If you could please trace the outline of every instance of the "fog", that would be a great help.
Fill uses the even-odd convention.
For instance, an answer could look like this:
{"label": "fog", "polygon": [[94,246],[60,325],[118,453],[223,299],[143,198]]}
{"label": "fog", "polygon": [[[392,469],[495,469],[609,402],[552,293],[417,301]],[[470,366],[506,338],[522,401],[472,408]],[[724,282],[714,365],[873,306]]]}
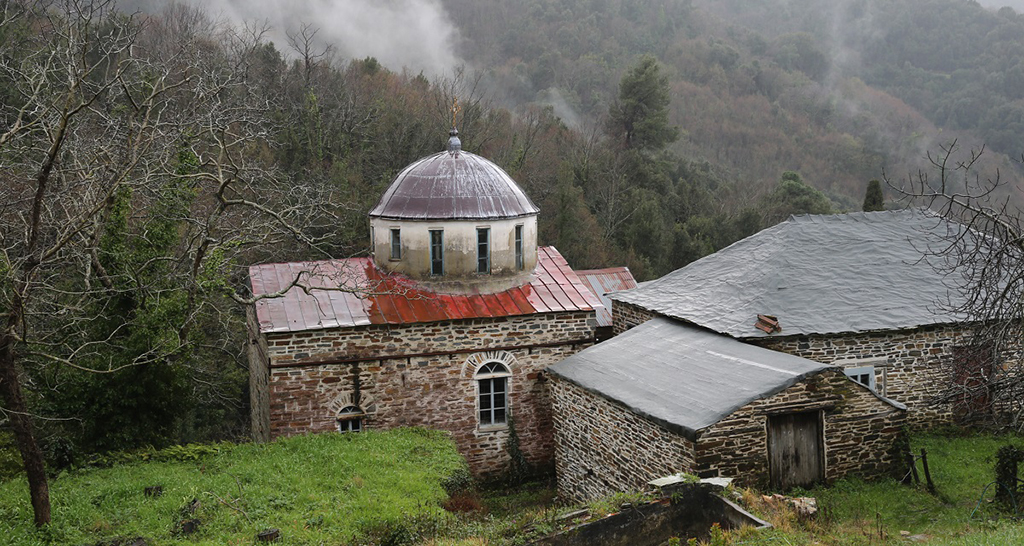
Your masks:
{"label": "fog", "polygon": [[[249,23],[267,23],[270,28],[268,36],[285,56],[293,54],[288,45],[287,34],[296,32],[305,24],[318,31],[314,39],[321,50],[329,44],[341,59],[373,56],[391,70],[400,71],[405,68],[414,73],[422,71],[429,75],[437,75],[449,72],[461,62],[454,53],[458,32],[447,16],[443,6],[435,0],[186,0],[188,4],[200,7],[213,18],[226,20],[234,24]],[[166,3],[159,0],[130,0],[119,4],[124,8],[152,12],[160,10]]]}
{"label": "fog", "polygon": [[979,3],[983,6],[993,9],[997,9],[1001,7],[1008,6],[1013,8],[1018,12],[1024,12],[1024,0],[980,0]]}

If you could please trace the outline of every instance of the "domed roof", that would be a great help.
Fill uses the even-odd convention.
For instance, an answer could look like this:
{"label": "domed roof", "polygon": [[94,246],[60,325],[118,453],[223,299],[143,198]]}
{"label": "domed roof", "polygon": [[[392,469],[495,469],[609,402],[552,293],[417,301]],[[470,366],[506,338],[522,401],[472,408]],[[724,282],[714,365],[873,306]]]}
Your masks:
{"label": "domed roof", "polygon": [[438,153],[413,162],[398,175],[368,215],[374,217],[421,220],[436,219],[479,219],[512,218],[536,214],[539,210],[512,178],[493,162],[474,154],[455,149]]}

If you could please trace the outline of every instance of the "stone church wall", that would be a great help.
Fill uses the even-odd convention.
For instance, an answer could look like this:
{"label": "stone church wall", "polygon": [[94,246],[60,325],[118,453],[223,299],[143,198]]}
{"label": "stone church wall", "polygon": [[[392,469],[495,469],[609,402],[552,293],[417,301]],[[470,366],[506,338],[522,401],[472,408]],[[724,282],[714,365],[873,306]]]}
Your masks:
{"label": "stone church wall", "polygon": [[695,473],[703,477],[722,476],[735,478],[742,484],[766,485],[769,481],[767,423],[768,415],[816,411],[822,414],[826,482],[851,474],[872,477],[890,474],[901,467],[898,449],[906,412],[881,400],[867,389],[855,384],[837,370],[828,370],[807,379],[773,396],[747,404],[715,425],[699,431],[695,442],[678,433],[640,417],[624,407],[567,381],[555,378],[552,382],[553,404],[555,420],[555,451],[559,493],[567,498],[586,500],[619,491],[642,489],[651,479],[679,472]]}
{"label": "stone church wall", "polygon": [[420,426],[450,431],[474,472],[482,476],[496,475],[507,467],[508,458],[504,448],[508,427],[478,427],[476,369],[490,360],[502,361],[510,370],[509,406],[515,421],[521,449],[532,464],[549,465],[554,458],[548,381],[542,370],[591,344],[597,322],[592,311],[400,325],[381,325],[267,336],[270,363],[269,380],[269,425],[271,437],[336,430],[338,411],[353,404],[365,411],[364,426],[369,429],[383,429],[402,426]]}

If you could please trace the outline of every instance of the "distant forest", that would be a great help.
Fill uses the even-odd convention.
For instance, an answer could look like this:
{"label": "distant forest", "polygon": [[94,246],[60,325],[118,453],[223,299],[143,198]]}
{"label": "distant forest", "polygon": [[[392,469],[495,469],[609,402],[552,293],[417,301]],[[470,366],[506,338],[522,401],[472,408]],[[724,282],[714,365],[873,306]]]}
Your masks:
{"label": "distant forest", "polygon": [[[100,69],[82,76],[83,88],[103,90],[71,120],[66,148],[51,158],[58,190],[40,191],[50,226],[23,240],[35,181],[45,160],[61,97],[78,98],[40,52],[76,37],[47,36],[53,26],[42,11],[0,26],[0,132],[23,126],[25,134],[0,145],[5,171],[0,183],[0,311],[25,309],[22,346],[29,404],[39,416],[44,446],[58,466],[93,452],[244,435],[247,420],[242,299],[249,263],[362,255],[368,252],[367,212],[404,165],[443,148],[457,99],[457,123],[465,148],[503,166],[541,208],[540,243],[556,246],[575,268],[627,265],[640,280],[656,278],[794,214],[860,210],[869,180],[887,177],[896,182],[929,168],[925,155],[956,139],[962,152],[986,148],[978,173],[1001,177],[1011,188],[1024,179],[1019,162],[1024,143],[1024,17],[1009,8],[994,11],[964,0],[660,0],[525,0],[514,2],[440,0],[459,34],[453,48],[467,66],[441,77],[326,50],[315,39],[317,21],[293,31],[289,43],[272,43],[259,33],[225,28],[200,11],[178,3],[132,18],[98,11],[85,57],[100,67],[128,65],[115,86]],[[145,364],[98,376],[59,365],[84,353],[98,366],[135,359]],[[180,82],[161,91],[170,97],[143,108],[131,96],[162,82]],[[14,290],[27,270],[51,283],[23,284],[38,291],[26,307]],[[24,250],[43,241],[67,245],[41,265]],[[271,225],[286,219],[293,230],[270,236],[243,211],[260,211]],[[73,236],[60,237],[69,224],[60,215],[89,203],[92,195],[106,195],[79,216]],[[112,27],[130,34],[121,50],[95,46]],[[117,172],[124,187],[110,194],[100,173]],[[174,120],[155,127],[139,114],[150,109]],[[188,95],[189,86],[221,80],[221,87]],[[154,138],[133,160],[140,135]],[[49,360],[30,345],[45,339]],[[217,130],[245,134],[227,141]],[[25,74],[40,74],[33,88]],[[887,187],[888,207],[898,197]]]}

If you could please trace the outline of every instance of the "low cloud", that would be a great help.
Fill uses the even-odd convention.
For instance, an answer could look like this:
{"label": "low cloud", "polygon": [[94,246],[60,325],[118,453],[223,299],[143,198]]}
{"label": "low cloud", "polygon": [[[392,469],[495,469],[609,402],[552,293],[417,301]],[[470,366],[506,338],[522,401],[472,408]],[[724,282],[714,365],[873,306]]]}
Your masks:
{"label": "low cloud", "polygon": [[[307,24],[317,32],[315,41],[320,50],[329,44],[341,58],[375,57],[388,68],[397,71],[404,69],[434,75],[449,73],[461,62],[454,52],[458,32],[438,0],[187,0],[189,4],[201,8],[211,17],[226,20],[234,24],[267,22],[270,26],[269,37],[285,55],[291,55],[287,38],[287,33],[295,33]],[[159,11],[164,4],[157,0],[129,0],[121,5],[129,4],[145,11]]]}

